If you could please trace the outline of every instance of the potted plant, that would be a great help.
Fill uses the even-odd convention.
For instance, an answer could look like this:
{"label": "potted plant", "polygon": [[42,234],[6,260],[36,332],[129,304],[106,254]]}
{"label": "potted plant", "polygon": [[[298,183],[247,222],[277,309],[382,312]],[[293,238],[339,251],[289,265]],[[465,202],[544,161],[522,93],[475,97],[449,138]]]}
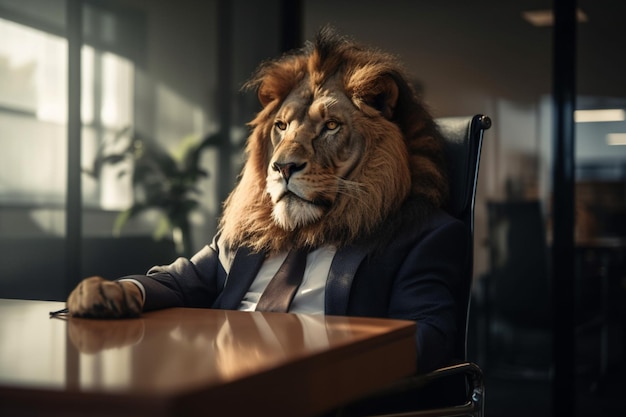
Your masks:
{"label": "potted plant", "polygon": [[208,176],[208,172],[200,167],[200,157],[203,150],[219,143],[219,135],[215,134],[199,138],[192,136],[183,139],[177,152],[169,153],[154,140],[126,127],[116,135],[116,139],[130,134],[130,140],[128,146],[120,152],[106,154],[101,146],[92,170],[85,172],[95,178],[99,177],[100,170],[105,163],[119,163],[131,155],[134,161],[132,172],[121,171],[119,175],[132,175],[134,200],[133,205],[119,214],[114,222],[113,233],[118,236],[128,220],[150,209],[158,209],[161,215],[154,232],[154,238],[159,239],[171,233],[178,254],[182,256],[190,256],[192,252],[190,222],[190,215],[199,205],[196,197],[201,193],[197,188],[197,181]]}

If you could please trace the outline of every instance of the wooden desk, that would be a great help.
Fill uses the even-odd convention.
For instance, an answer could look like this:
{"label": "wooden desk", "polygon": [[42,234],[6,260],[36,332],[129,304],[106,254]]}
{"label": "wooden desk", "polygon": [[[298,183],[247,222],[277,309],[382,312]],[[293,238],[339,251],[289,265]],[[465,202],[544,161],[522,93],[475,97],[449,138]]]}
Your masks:
{"label": "wooden desk", "polygon": [[[49,318],[49,312],[64,307],[63,303],[15,300],[0,300],[0,415],[126,416],[259,415],[286,416],[313,416],[374,391],[415,370],[415,324],[411,322],[374,319],[178,308],[146,313],[140,319],[118,320],[98,320]],[[271,395],[282,395],[282,402]]]}

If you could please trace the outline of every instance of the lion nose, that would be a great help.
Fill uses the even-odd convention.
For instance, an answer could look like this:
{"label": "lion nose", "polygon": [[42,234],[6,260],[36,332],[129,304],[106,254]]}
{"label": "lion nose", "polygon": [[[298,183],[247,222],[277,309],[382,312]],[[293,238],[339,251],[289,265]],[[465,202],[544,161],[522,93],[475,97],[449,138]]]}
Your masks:
{"label": "lion nose", "polygon": [[293,162],[283,163],[274,162],[272,165],[272,169],[277,172],[280,172],[281,175],[287,182],[294,173],[300,171],[306,166],[306,163],[298,164]]}

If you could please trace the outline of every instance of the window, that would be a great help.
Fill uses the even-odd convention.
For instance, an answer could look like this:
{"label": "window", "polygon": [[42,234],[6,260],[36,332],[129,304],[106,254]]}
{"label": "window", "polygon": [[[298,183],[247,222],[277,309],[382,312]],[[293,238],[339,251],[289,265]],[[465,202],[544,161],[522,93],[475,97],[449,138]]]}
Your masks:
{"label": "window", "polygon": [[82,164],[84,172],[90,174],[83,176],[82,188],[83,204],[88,207],[110,210],[121,210],[129,207],[133,204],[132,181],[131,173],[133,166],[132,154],[128,153],[125,159],[114,164],[106,163],[100,165],[98,159],[103,160],[108,155],[124,153],[131,145],[131,136],[122,132],[133,126],[134,64],[129,60],[109,52],[104,52],[85,45],[82,51],[82,88],[81,113],[83,125],[82,140],[83,151]]}
{"label": "window", "polygon": [[0,200],[5,204],[63,204],[65,196],[67,95],[67,42],[63,38],[0,18],[0,134],[3,150],[0,154]]}

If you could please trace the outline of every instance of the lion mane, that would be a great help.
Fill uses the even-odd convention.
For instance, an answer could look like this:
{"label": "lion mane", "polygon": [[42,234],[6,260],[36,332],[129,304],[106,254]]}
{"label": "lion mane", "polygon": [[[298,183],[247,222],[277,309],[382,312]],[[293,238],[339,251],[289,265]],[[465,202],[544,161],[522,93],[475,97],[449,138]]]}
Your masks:
{"label": "lion mane", "polygon": [[[244,88],[256,90],[262,108],[249,124],[251,130],[246,149],[246,161],[237,185],[225,202],[219,229],[221,242],[232,249],[244,245],[256,251],[276,252],[293,247],[331,245],[339,247],[360,241],[386,241],[406,221],[423,222],[429,211],[444,204],[448,193],[441,139],[433,118],[411,86],[400,63],[393,55],[363,46],[324,27],[317,35],[314,41],[277,59],[263,63]],[[287,189],[285,177],[294,188],[294,193]]]}

